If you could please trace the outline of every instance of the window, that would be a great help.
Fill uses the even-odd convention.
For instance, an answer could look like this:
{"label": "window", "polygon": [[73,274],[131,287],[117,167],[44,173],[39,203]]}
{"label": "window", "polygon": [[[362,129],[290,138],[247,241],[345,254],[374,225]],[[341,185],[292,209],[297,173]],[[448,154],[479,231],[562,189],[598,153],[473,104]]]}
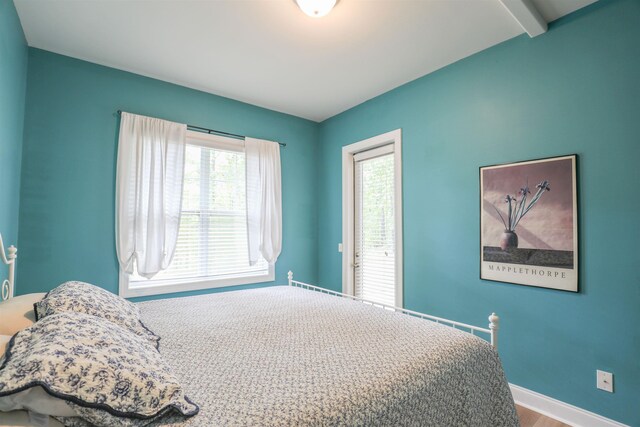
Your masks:
{"label": "window", "polygon": [[187,137],[181,219],[175,254],[170,266],[149,280],[137,275],[121,274],[121,294],[128,297],[236,285],[274,280],[273,266],[268,264],[261,256],[256,265],[250,266],[248,257],[247,222],[244,144],[239,140],[189,131]]}

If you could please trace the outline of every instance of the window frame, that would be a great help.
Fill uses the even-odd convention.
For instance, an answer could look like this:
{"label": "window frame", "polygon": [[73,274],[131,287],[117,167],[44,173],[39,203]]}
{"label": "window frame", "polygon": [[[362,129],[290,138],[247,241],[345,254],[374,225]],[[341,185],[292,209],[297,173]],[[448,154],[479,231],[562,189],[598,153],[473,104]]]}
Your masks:
{"label": "window frame", "polygon": [[[210,289],[275,281],[275,263],[268,263],[268,269],[267,274],[232,274],[222,275],[216,278],[208,277],[151,280],[149,286],[138,286],[131,289],[129,274],[125,273],[119,265],[119,295],[126,298],[139,297],[172,293]],[[245,152],[243,140],[211,134],[188,130],[186,138],[188,145],[198,145],[209,148],[241,152]]]}

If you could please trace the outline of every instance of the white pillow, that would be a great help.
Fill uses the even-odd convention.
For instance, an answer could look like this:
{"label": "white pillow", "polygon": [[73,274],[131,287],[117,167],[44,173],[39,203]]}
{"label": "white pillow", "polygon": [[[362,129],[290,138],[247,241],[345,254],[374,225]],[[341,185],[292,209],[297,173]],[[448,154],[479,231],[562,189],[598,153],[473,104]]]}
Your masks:
{"label": "white pillow", "polygon": [[32,387],[24,391],[0,398],[0,411],[6,412],[14,410],[24,409],[43,414],[52,416],[73,417],[77,416],[76,412],[68,405],[66,401],[54,397],[45,392],[41,387]]}
{"label": "white pillow", "polygon": [[46,293],[33,293],[14,297],[6,301],[0,302],[0,335],[7,335],[12,336],[19,331],[32,325],[35,323],[34,303],[43,299]]}
{"label": "white pillow", "polygon": [[[33,427],[34,423],[30,419],[29,413],[26,411],[12,411],[10,412],[0,412],[0,426],[25,427]],[[48,427],[63,427],[65,426],[52,417],[48,417]]]}
{"label": "white pillow", "polygon": [[6,348],[12,336],[8,335],[0,335],[0,361],[6,350]]}

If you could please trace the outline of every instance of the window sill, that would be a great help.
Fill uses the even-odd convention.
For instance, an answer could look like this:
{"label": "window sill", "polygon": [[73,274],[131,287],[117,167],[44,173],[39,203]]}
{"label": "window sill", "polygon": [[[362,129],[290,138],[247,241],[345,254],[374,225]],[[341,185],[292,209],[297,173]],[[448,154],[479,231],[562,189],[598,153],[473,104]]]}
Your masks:
{"label": "window sill", "polygon": [[146,286],[129,287],[129,277],[121,271],[119,275],[119,295],[124,298],[130,298],[165,294],[200,290],[234,286],[267,282],[275,280],[274,266],[270,264],[268,273],[264,274],[247,276],[248,275],[237,276],[231,275],[215,279],[208,278],[198,279],[186,279],[160,281],[153,282]]}

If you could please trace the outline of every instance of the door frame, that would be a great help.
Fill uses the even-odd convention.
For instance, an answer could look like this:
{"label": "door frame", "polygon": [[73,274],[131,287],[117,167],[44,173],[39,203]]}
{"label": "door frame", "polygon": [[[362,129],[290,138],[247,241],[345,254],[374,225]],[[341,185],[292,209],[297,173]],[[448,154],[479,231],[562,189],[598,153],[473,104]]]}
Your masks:
{"label": "door frame", "polygon": [[394,154],[395,238],[396,251],[395,268],[395,307],[403,308],[403,254],[402,171],[401,128],[342,147],[342,261],[342,292],[349,295],[354,295],[354,271],[353,266],[355,246],[355,228],[354,154],[389,144],[394,144]]}

